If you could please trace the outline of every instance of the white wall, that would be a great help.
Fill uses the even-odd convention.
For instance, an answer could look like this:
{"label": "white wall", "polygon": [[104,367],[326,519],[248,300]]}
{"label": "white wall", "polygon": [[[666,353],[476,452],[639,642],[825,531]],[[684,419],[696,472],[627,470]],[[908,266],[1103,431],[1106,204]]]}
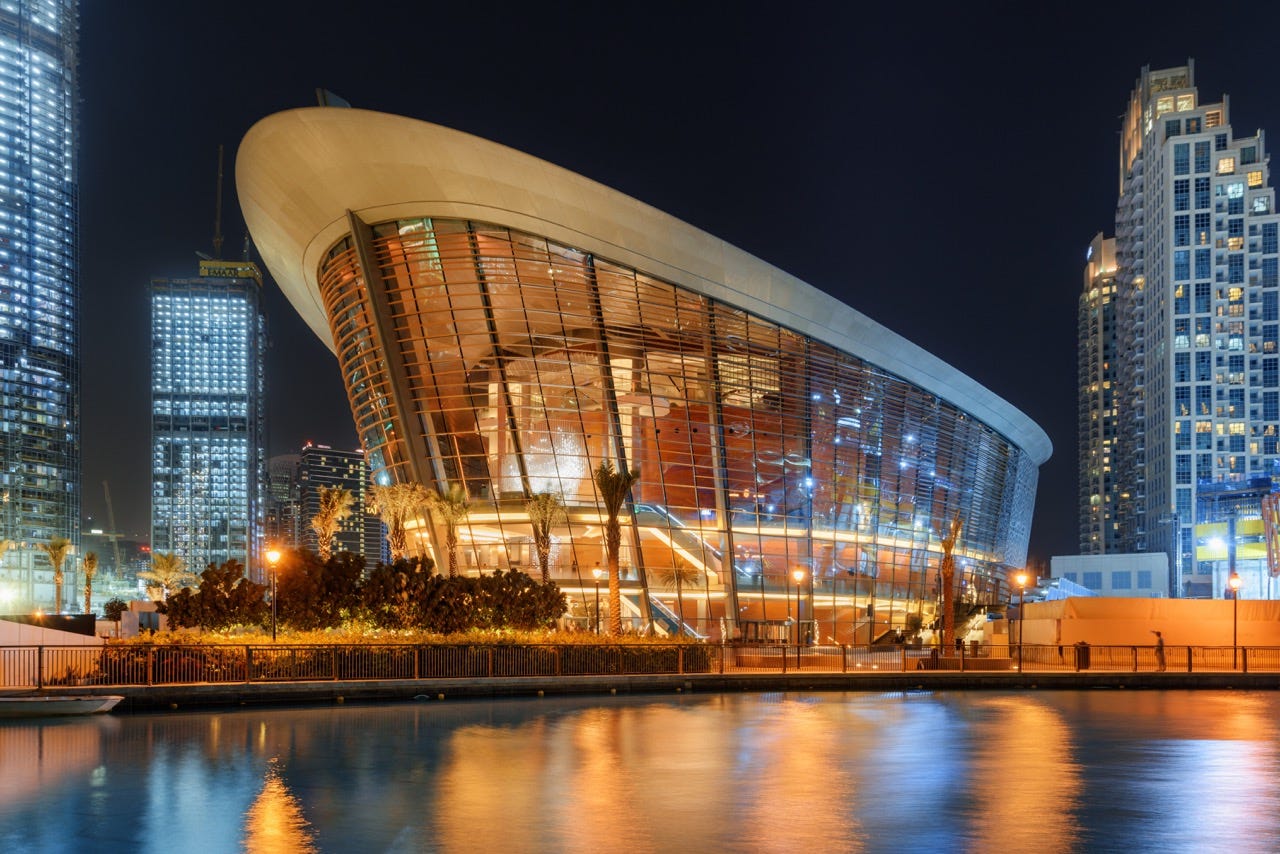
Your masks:
{"label": "white wall", "polygon": [[101,638],[53,629],[44,628],[0,619],[0,646],[100,646],[104,643]]}
{"label": "white wall", "polygon": [[[1170,595],[1168,580],[1168,556],[1162,552],[1148,553],[1056,556],[1051,558],[1050,573],[1052,578],[1064,578],[1086,587],[1101,596],[1113,596],[1137,598],[1157,597],[1166,598]],[[1139,572],[1150,572],[1151,586],[1139,586]],[[1099,573],[1101,583],[1097,585],[1085,582],[1085,573]],[[1116,586],[1116,581],[1124,578],[1124,573],[1128,574],[1130,587]],[[1117,573],[1123,574],[1117,579]]]}

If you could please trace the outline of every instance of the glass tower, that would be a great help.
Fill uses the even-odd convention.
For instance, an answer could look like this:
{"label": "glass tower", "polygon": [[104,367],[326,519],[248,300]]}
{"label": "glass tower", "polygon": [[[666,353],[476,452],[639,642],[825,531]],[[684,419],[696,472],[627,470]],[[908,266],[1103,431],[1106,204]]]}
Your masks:
{"label": "glass tower", "polygon": [[298,548],[302,542],[298,470],[301,457],[297,454],[285,454],[269,457],[267,478],[264,541],[277,548]]}
{"label": "glass tower", "polygon": [[[51,568],[34,546],[60,536],[78,543],[80,506],[78,294],[76,272],[77,222],[77,3],[72,0],[26,0],[0,3],[0,377],[0,511],[3,515],[3,537],[18,545],[4,556],[0,590],[13,608],[54,606]],[[76,589],[75,556],[66,560],[67,590]]]}
{"label": "glass tower", "polygon": [[1083,290],[1079,299],[1078,327],[1079,447],[1080,554],[1115,554],[1120,548],[1119,497],[1115,472],[1118,423],[1116,403],[1115,303],[1115,241],[1098,233],[1087,250]]}
{"label": "glass tower", "polygon": [[199,277],[190,279],[155,279],[152,283],[152,551],[179,554],[194,573],[232,558],[246,566],[253,577],[261,577],[258,556],[262,549],[264,506],[261,491],[266,480],[264,366],[266,331],[260,307],[261,273],[251,262],[202,261]]}
{"label": "glass tower", "polygon": [[1241,596],[1268,597],[1273,581],[1263,561],[1233,547],[1220,551],[1209,544],[1229,530],[1262,536],[1257,511],[1225,511],[1242,503],[1221,500],[1224,493],[1268,492],[1280,479],[1280,244],[1280,229],[1262,132],[1239,134],[1231,127],[1227,100],[1203,103],[1195,86],[1193,63],[1156,71],[1144,67],[1131,95],[1120,133],[1120,193],[1116,216],[1117,353],[1118,469],[1124,551],[1170,551],[1171,591],[1184,596],[1222,596],[1230,569],[1239,570],[1244,582]]}

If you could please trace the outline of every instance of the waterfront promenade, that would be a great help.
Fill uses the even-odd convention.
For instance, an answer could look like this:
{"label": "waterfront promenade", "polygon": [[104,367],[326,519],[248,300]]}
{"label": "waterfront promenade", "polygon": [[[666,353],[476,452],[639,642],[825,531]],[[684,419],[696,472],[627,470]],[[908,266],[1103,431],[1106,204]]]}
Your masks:
{"label": "waterfront promenade", "polygon": [[951,689],[1207,688],[1280,689],[1280,648],[1169,647],[1163,671],[1152,647],[971,647],[947,657],[930,649],[676,644],[562,645],[469,646],[429,645],[340,646],[334,645],[109,646],[98,649],[59,647],[0,647],[0,691],[7,693],[120,694],[126,698],[121,710],[235,705],[583,694],[808,690],[901,691]]}

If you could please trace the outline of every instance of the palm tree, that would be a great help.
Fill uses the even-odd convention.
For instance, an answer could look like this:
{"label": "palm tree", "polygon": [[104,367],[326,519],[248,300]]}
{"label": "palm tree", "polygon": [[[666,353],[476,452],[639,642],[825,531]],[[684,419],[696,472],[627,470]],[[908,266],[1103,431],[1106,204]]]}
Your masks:
{"label": "palm tree", "polygon": [[319,488],[319,510],[310,521],[311,528],[317,535],[317,550],[321,561],[327,561],[332,552],[333,541],[341,522],[352,514],[352,507],[354,503],[354,497],[350,490],[339,486]]}
{"label": "palm tree", "polygon": [[92,582],[98,568],[98,558],[95,552],[92,551],[85,554],[83,561],[83,569],[85,582],[84,593],[85,597],[84,604],[84,614],[90,613],[91,606]]}
{"label": "palm tree", "polygon": [[604,503],[607,517],[605,529],[605,540],[609,581],[609,633],[616,636],[622,633],[621,614],[621,602],[619,578],[619,562],[621,542],[621,531],[618,519],[623,504],[632,486],[639,478],[639,471],[617,471],[611,461],[603,461],[593,475],[600,498]]}
{"label": "palm tree", "polygon": [[955,566],[953,551],[963,526],[959,513],[950,521],[948,535],[942,539],[943,557],[940,567],[940,572],[942,591],[942,623],[941,648],[944,652],[950,648],[948,644],[953,640],[954,628],[954,580]]}
{"label": "palm tree", "polygon": [[668,589],[675,588],[677,596],[677,614],[680,623],[676,630],[678,634],[683,633],[685,623],[683,607],[682,590],[684,584],[696,582],[701,575],[700,571],[692,567],[681,557],[675,555],[675,564],[670,566],[661,566],[656,569],[656,574],[659,581]]}
{"label": "palm tree", "polygon": [[542,580],[545,584],[550,581],[549,564],[551,545],[551,530],[558,522],[567,520],[566,509],[560,497],[551,493],[543,492],[534,495],[525,502],[532,529]]}
{"label": "palm tree", "polygon": [[369,495],[372,508],[380,517],[387,528],[387,539],[392,563],[406,556],[408,549],[405,521],[418,516],[431,499],[425,487],[418,483],[401,483],[386,485],[372,485]]}
{"label": "palm tree", "polygon": [[431,507],[433,512],[438,515],[446,528],[446,536],[445,543],[448,554],[448,573],[451,578],[457,576],[457,530],[459,525],[466,520],[470,511],[469,496],[464,484],[459,483],[450,483],[444,492],[437,490],[431,493]]}
{"label": "palm tree", "polygon": [[185,560],[175,553],[154,553],[152,557],[152,570],[137,573],[141,580],[154,582],[147,591],[155,599],[154,589],[159,589],[162,600],[166,600],[171,591],[195,579],[194,575],[187,570]]}
{"label": "palm tree", "polygon": [[63,564],[71,546],[70,540],[63,537],[54,537],[47,543],[39,543],[38,547],[46,554],[53,568],[54,577],[55,595],[54,613],[60,613],[62,608],[62,591],[64,580]]}

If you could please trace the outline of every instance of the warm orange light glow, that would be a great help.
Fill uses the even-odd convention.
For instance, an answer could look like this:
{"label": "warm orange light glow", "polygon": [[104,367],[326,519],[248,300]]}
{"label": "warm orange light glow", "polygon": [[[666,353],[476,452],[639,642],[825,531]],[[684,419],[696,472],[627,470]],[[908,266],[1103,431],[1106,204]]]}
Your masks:
{"label": "warm orange light glow", "polygon": [[1238,573],[1232,572],[1229,578],[1228,584],[1233,591],[1237,591],[1241,588],[1242,581]]}
{"label": "warm orange light glow", "polygon": [[1019,587],[1024,588],[1026,587],[1029,580],[1029,575],[1025,572],[1020,572],[1015,575],[1015,580]]}
{"label": "warm orange light glow", "polygon": [[282,555],[281,551],[275,548],[271,548],[266,553],[266,557],[269,564],[273,567],[278,563]]}
{"label": "warm orange light glow", "polygon": [[268,769],[263,789],[246,813],[244,825],[244,850],[252,854],[284,851],[299,852],[316,852],[310,824],[305,817],[297,798],[290,792],[280,777],[274,759]]}
{"label": "warm orange light glow", "polygon": [[604,578],[606,571],[599,567],[595,567],[592,571],[592,574],[597,582]]}
{"label": "warm orange light glow", "polygon": [[797,568],[793,570],[792,576],[794,580],[799,583],[803,581],[807,573],[803,568]]}

